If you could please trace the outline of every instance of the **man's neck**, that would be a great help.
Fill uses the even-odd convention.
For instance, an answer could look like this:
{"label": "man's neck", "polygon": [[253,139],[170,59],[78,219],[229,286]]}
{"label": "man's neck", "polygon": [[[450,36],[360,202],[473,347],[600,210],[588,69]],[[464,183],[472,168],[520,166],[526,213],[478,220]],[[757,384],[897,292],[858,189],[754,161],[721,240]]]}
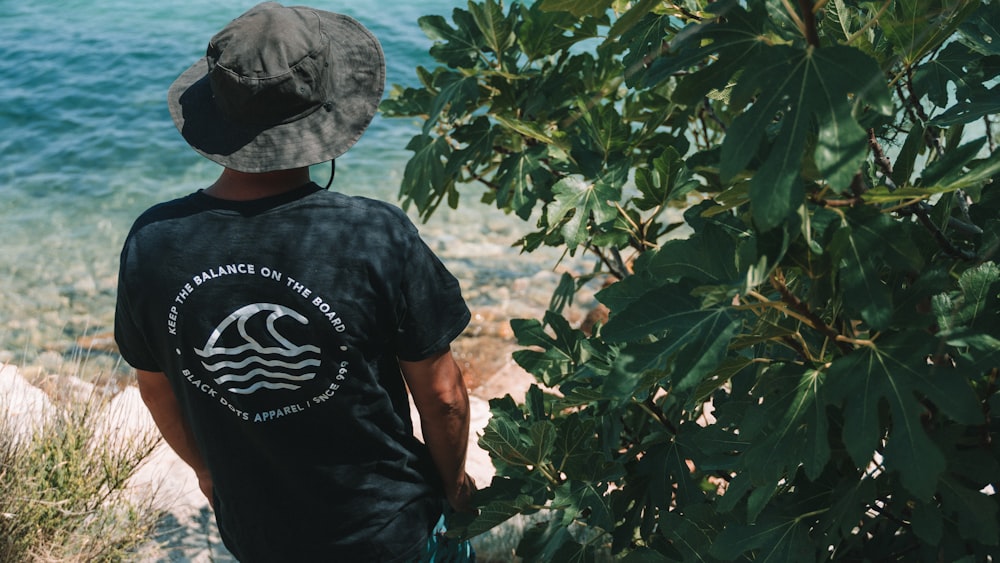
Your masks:
{"label": "man's neck", "polygon": [[257,173],[246,173],[226,168],[215,182],[203,191],[206,194],[219,199],[241,201],[254,200],[281,194],[295,189],[311,181],[308,167],[294,169]]}

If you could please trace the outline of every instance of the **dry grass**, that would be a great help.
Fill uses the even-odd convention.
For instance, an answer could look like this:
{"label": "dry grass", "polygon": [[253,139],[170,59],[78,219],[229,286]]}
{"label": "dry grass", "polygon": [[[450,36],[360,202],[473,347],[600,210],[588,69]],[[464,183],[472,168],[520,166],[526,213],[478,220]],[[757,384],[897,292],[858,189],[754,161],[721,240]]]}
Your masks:
{"label": "dry grass", "polygon": [[155,433],[126,438],[113,431],[116,421],[102,409],[107,401],[95,393],[87,402],[54,405],[43,423],[35,428],[16,428],[0,404],[0,561],[35,562],[122,561],[150,536],[160,515],[152,506],[152,498],[138,498],[127,489],[127,480],[148,457],[159,440]]}

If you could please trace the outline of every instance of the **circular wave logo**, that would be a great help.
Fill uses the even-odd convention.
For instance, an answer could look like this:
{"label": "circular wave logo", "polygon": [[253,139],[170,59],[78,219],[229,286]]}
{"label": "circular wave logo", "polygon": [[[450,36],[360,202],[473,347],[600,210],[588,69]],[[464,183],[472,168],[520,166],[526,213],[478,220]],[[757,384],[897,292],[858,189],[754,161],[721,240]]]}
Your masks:
{"label": "circular wave logo", "polygon": [[[215,383],[234,394],[249,395],[262,389],[275,390],[281,389],[294,390],[301,388],[301,383],[315,379],[317,368],[321,365],[320,348],[312,345],[297,345],[288,340],[278,329],[276,323],[282,319],[289,319],[304,325],[308,324],[308,319],[294,310],[280,305],[268,303],[258,303],[242,307],[228,316],[216,327],[203,348],[194,350],[202,359],[202,366],[211,373]],[[220,345],[223,340],[228,346]]]}

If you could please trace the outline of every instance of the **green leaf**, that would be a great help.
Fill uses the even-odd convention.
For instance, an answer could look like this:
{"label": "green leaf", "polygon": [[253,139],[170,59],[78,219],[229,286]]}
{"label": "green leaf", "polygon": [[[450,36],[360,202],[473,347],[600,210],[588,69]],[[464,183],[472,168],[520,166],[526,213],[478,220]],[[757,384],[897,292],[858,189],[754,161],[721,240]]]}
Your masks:
{"label": "green leaf", "polygon": [[814,550],[808,534],[808,525],[801,523],[796,518],[784,519],[772,517],[763,518],[753,525],[729,524],[718,536],[712,544],[709,554],[724,560],[730,561],[753,551],[758,551],[753,561],[775,563],[797,561],[815,561]]}
{"label": "green leaf", "polygon": [[[564,12],[549,12],[542,9],[541,2],[535,2],[528,6],[521,6],[520,11],[522,22],[516,37],[521,50],[529,60],[544,58],[550,54],[565,49],[578,42],[591,36],[578,28],[572,28],[577,21],[572,15]],[[572,35],[567,35],[567,30],[572,30]]]}
{"label": "green leaf", "polygon": [[526,415],[529,420],[542,421],[549,421],[550,419],[547,413],[548,410],[546,406],[545,395],[537,385],[533,384],[529,387],[526,393],[524,404],[526,408]]}
{"label": "green leaf", "polygon": [[677,391],[694,388],[705,378],[712,374],[726,356],[729,344],[741,322],[727,306],[702,310],[692,298],[676,294],[670,286],[652,291],[621,311],[613,312],[601,335],[609,342],[641,341],[652,335],[658,336],[657,341],[646,344],[633,344],[619,352],[627,370],[637,374],[647,369],[665,369],[668,359],[675,355],[673,385]]}
{"label": "green leaf", "polygon": [[691,506],[685,510],[673,510],[660,515],[662,533],[681,554],[685,562],[707,563],[713,560],[708,557],[711,542],[723,527],[722,520],[709,504]]}
{"label": "green leaf", "polygon": [[913,77],[914,88],[918,90],[918,99],[925,90],[930,100],[938,107],[947,107],[949,103],[949,90],[960,100],[967,100],[971,90],[981,89],[980,77],[966,70],[966,66],[975,64],[974,55],[969,48],[958,42],[952,42],[939,53],[916,70]]}
{"label": "green leaf", "polygon": [[444,112],[450,117],[455,117],[478,105],[479,95],[479,85],[476,77],[461,77],[453,75],[447,75],[449,82],[442,88],[434,99],[430,112],[429,118],[425,121],[423,128],[424,134],[429,134]]}
{"label": "green leaf", "polygon": [[593,484],[573,480],[569,480],[557,487],[554,492],[555,496],[552,502],[552,506],[565,511],[562,523],[567,526],[579,517],[586,521],[589,526],[612,532],[614,528],[614,518],[611,510],[604,495],[604,487],[599,488]]}
{"label": "green leaf", "polygon": [[630,135],[630,129],[613,106],[605,105],[588,109],[581,101],[580,116],[571,130],[573,134],[571,155],[585,177],[595,177],[600,175],[603,167],[610,169],[624,161],[622,152],[627,146]]}
{"label": "green leaf", "polygon": [[613,39],[617,38],[637,24],[639,20],[649,13],[655,8],[659,6],[661,2],[660,0],[639,0],[630,6],[628,10],[614,23],[608,33],[608,38]]}
{"label": "green leaf", "polygon": [[470,0],[468,4],[469,11],[483,36],[486,46],[498,56],[514,45],[515,41],[513,22],[511,18],[504,16],[501,5],[491,0],[486,0],[481,4]]}
{"label": "green leaf", "polygon": [[643,197],[633,200],[634,205],[639,209],[645,211],[665,206],[671,199],[679,199],[696,187],[696,183],[692,181],[690,172],[686,167],[677,151],[672,147],[667,147],[658,157],[653,160],[651,168],[636,168],[635,173],[635,185]]}
{"label": "green leaf", "polygon": [[[892,179],[896,185],[901,187],[906,185],[909,181],[915,169],[915,163],[919,153],[924,147],[924,137],[925,129],[919,125],[914,125],[907,135],[900,151],[893,166]],[[885,192],[890,194],[889,190],[883,190]]]}
{"label": "green leaf", "polygon": [[525,453],[525,457],[535,466],[540,465],[548,461],[556,439],[556,428],[551,421],[546,420],[535,422],[529,427],[529,446]]}
{"label": "green leaf", "polygon": [[776,119],[779,131],[766,159],[751,180],[751,199],[754,210],[754,221],[762,231],[777,227],[801,202],[801,193],[793,190],[798,184],[800,165],[808,133],[814,127],[818,128],[815,161],[821,175],[838,191],[846,191],[867,155],[866,133],[852,115],[852,98],[866,101],[882,114],[891,111],[891,103],[881,71],[876,62],[856,49],[844,46],[802,50],[785,46],[766,48],[751,62],[734,89],[731,100],[734,107],[742,107],[759,92],[766,92],[745,112],[734,120],[723,142],[720,171],[723,181],[729,181],[742,171],[757,153],[766,130]]}
{"label": "green leaf", "polygon": [[768,386],[775,389],[776,395],[761,396],[763,400],[759,408],[766,412],[761,416],[778,421],[776,425],[768,428],[765,434],[752,441],[745,455],[745,464],[754,483],[777,482],[779,478],[791,476],[801,464],[808,478],[814,480],[820,476],[830,458],[830,448],[828,436],[829,422],[823,385],[825,374],[819,371],[786,366],[767,372]]}
{"label": "green leaf", "polygon": [[549,348],[544,351],[528,350],[518,350],[513,353],[513,358],[516,363],[528,372],[535,376],[546,385],[557,385],[572,373],[573,366],[570,358],[561,351],[555,348]]}
{"label": "green leaf", "polygon": [[861,221],[856,217],[852,217],[850,222],[856,237],[863,237],[867,239],[866,245],[870,253],[879,255],[893,270],[916,274],[924,270],[926,264],[916,239],[908,229],[909,223],[901,223],[882,213],[877,213],[869,217],[862,217]]}
{"label": "green leaf", "polygon": [[968,327],[979,327],[984,330],[993,330],[996,312],[987,310],[988,306],[995,303],[998,290],[994,287],[1000,279],[1000,268],[994,262],[988,262],[969,269],[962,273],[958,281],[960,293],[954,295],[942,294],[934,297],[933,305],[939,327],[945,335],[954,338],[953,333]]}
{"label": "green leaf", "polygon": [[948,127],[966,124],[976,121],[985,117],[994,115],[1000,113],[1000,93],[992,91],[992,98],[988,100],[975,102],[961,102],[949,107],[946,111],[939,115],[928,121],[928,124],[943,127]]}
{"label": "green leaf", "polygon": [[943,531],[943,521],[940,509],[936,506],[930,503],[917,502],[912,510],[911,525],[914,533],[922,540],[928,544],[933,545],[937,545],[940,543]]}
{"label": "green leaf", "polygon": [[948,192],[960,189],[967,189],[977,188],[986,183],[993,182],[992,178],[1000,172],[1000,150],[983,159],[970,164],[971,171],[963,172],[956,172],[944,180],[949,182],[940,188],[940,191]]}
{"label": "green leaf", "polygon": [[907,66],[914,65],[927,54],[947,40],[955,31],[959,24],[978,8],[979,2],[969,2],[965,0],[900,0],[894,3],[893,8],[880,22],[882,30],[901,55],[903,64]]}
{"label": "green leaf", "polygon": [[993,3],[982,3],[975,14],[961,23],[960,28],[963,39],[982,55],[1000,55],[1000,41],[996,41],[1000,34],[1000,9]]}
{"label": "green leaf", "polygon": [[531,465],[535,462],[531,457],[532,446],[521,433],[518,424],[513,420],[507,417],[499,416],[494,412],[487,425],[479,441],[480,446],[490,452],[491,457],[512,466],[524,466]]}
{"label": "green leaf", "polygon": [[702,317],[692,331],[683,335],[685,339],[696,330],[698,335],[690,339],[679,356],[675,358],[671,380],[676,391],[686,391],[696,387],[708,377],[712,375],[726,357],[730,343],[741,325],[741,321],[726,309],[717,309]]}
{"label": "green leaf", "polygon": [[606,350],[597,350],[589,344],[583,332],[572,328],[564,317],[553,311],[546,311],[545,322],[555,335],[551,338],[546,332],[542,324],[537,321],[513,320],[511,325],[520,344],[541,347],[543,351],[533,350],[519,350],[513,353],[514,360],[531,373],[539,377],[546,385],[555,386],[582,366],[589,363],[592,369],[596,369],[605,364],[607,360],[601,356],[607,354]]}
{"label": "green leaf", "polygon": [[[661,46],[672,31],[672,27],[669,18],[661,17],[651,14],[644,17],[624,33],[620,41],[628,46],[628,52],[622,60],[624,68],[624,78],[626,86],[633,88],[655,86],[663,77],[651,77],[649,72],[650,60],[655,65],[662,64]],[[692,64],[703,56],[700,52],[698,56],[686,62]]]}
{"label": "green leaf", "polygon": [[553,340],[545,332],[543,324],[539,321],[535,319],[511,319],[510,324],[519,345],[524,346],[539,346],[545,348],[549,347]]}
{"label": "green leaf", "polygon": [[475,169],[481,166],[487,166],[491,164],[496,155],[495,146],[500,135],[491,126],[489,119],[485,117],[479,117],[471,123],[463,124],[456,127],[452,135],[454,141],[458,143],[460,148],[455,149],[450,157],[446,166],[446,174],[452,177],[461,178],[463,169]]}
{"label": "green leaf", "polygon": [[434,98],[432,92],[425,88],[404,88],[394,84],[389,94],[379,105],[379,112],[387,117],[395,117],[414,116],[424,114],[429,114]]}
{"label": "green leaf", "polygon": [[560,518],[554,518],[534,524],[524,532],[515,552],[525,563],[544,563],[552,561],[564,561],[568,563],[593,563],[592,547],[589,552],[578,542],[572,536]]}
{"label": "green leaf", "polygon": [[[623,59],[626,66],[626,83],[631,86],[655,87],[670,79],[676,72],[692,70],[692,74],[681,79],[671,98],[676,102],[691,105],[700,103],[711,89],[723,89],[732,76],[738,71],[767,44],[763,30],[766,15],[763,10],[748,12],[736,1],[723,1],[709,4],[705,10],[718,16],[687,26],[679,32],[673,34],[669,17],[647,18],[646,26],[637,26],[646,33],[628,34],[622,39],[630,39],[630,54]],[[669,40],[668,52],[662,52],[662,42]]]}
{"label": "green leaf", "polygon": [[652,255],[644,272],[656,280],[677,280],[686,278],[705,285],[726,285],[736,283],[740,276],[735,260],[736,241],[734,235],[723,225],[708,224],[688,239],[668,241]]}
{"label": "green leaf", "polygon": [[922,172],[920,184],[931,186],[939,183],[957,179],[963,175],[965,167],[974,160],[986,141],[985,136],[950,150],[941,158],[936,160]]}
{"label": "green leaf", "polygon": [[889,326],[893,307],[891,291],[880,279],[880,253],[885,241],[877,230],[846,226],[838,229],[834,236],[831,247],[840,261],[838,272],[843,294],[844,306],[852,310],[857,310],[864,321],[874,330],[883,330]]}
{"label": "green leaf", "polygon": [[491,116],[504,127],[528,138],[536,140],[546,144],[553,145],[564,151],[569,152],[571,147],[569,142],[566,141],[565,134],[559,131],[547,131],[540,124],[533,122],[527,122],[511,117],[499,114],[495,114]]}
{"label": "green leaf", "polygon": [[862,196],[863,200],[868,203],[883,204],[895,204],[920,200],[927,200],[936,195],[940,194],[953,192],[961,188],[949,186],[938,186],[930,188],[921,188],[909,187],[892,190],[884,186],[881,186],[865,192]]}
{"label": "green leaf", "polygon": [[606,461],[605,456],[596,445],[598,441],[595,420],[583,417],[580,413],[571,413],[564,419],[559,421],[556,431],[556,436],[551,455],[553,464],[557,471],[565,473],[567,479],[589,482],[609,478],[614,471],[614,465]]}
{"label": "green leaf", "polygon": [[[661,336],[669,331],[698,324],[697,320],[705,315],[700,311],[698,302],[689,296],[675,293],[672,287],[654,289],[642,295],[631,304],[621,310],[613,310],[608,322],[602,331],[602,336],[609,342],[639,341],[651,336]],[[671,339],[675,346],[680,346],[676,339]]]}
{"label": "green leaf", "polygon": [[1000,268],[994,262],[988,262],[972,268],[962,273],[958,282],[962,292],[963,306],[960,317],[963,322],[973,326],[977,324],[988,329],[995,329],[991,322],[995,320],[996,310],[988,312],[994,314],[984,322],[976,323],[987,315],[986,305],[995,305],[998,290],[995,286],[1000,279]]}
{"label": "green leaf", "polygon": [[557,314],[562,314],[565,307],[572,304],[576,293],[579,288],[577,278],[568,272],[563,272],[559,282],[551,297],[547,310]]}
{"label": "green leaf", "polygon": [[819,521],[819,529],[829,531],[830,534],[846,537],[854,536],[857,524],[876,501],[878,492],[876,482],[872,479],[840,479],[830,492],[829,497],[830,509],[822,514]]}
{"label": "green leaf", "polygon": [[465,533],[466,537],[473,537],[482,534],[507,521],[516,515],[527,512],[532,509],[533,501],[530,496],[520,494],[510,498],[494,500],[479,508],[479,514],[466,529]]}
{"label": "green leaf", "polygon": [[496,195],[497,208],[514,210],[522,219],[527,219],[536,200],[532,195],[532,175],[542,167],[542,160],[546,155],[545,145],[532,147],[528,150],[506,156],[501,163],[496,176],[496,181],[500,188]]}
{"label": "green leaf", "polygon": [[614,218],[616,210],[609,202],[616,202],[621,195],[618,191],[600,181],[590,182],[578,176],[569,176],[559,181],[553,188],[556,200],[550,205],[547,215],[548,223],[554,226],[558,225],[568,247],[574,248],[585,242],[589,236],[589,221],[592,215],[596,222],[601,223]]}
{"label": "green leaf", "polygon": [[436,15],[423,16],[418,19],[418,24],[427,37],[435,42],[430,51],[431,55],[437,60],[453,68],[475,67],[480,55],[480,37],[473,35],[472,31],[477,29],[470,14],[463,10],[456,8],[453,12],[453,18],[458,27],[453,28],[447,22],[444,17]]}
{"label": "green leaf", "polygon": [[830,403],[844,402],[844,417],[843,440],[857,467],[867,467],[879,445],[881,436],[880,405],[885,402],[891,414],[891,425],[884,450],[885,466],[899,472],[904,487],[920,500],[928,500],[936,489],[938,479],[945,467],[944,455],[929,439],[920,419],[925,410],[917,396],[925,397],[949,417],[964,424],[975,424],[978,419],[979,403],[967,380],[952,371],[932,371],[921,353],[932,354],[938,349],[938,342],[925,333],[913,331],[905,333],[891,334],[879,339],[876,347],[866,347],[833,361],[826,377]]}
{"label": "green leaf", "polygon": [[431,206],[433,197],[445,193],[454,180],[445,174],[445,165],[451,153],[452,149],[444,137],[431,137],[427,135],[419,135],[414,137],[406,147],[415,153],[407,163],[405,169],[400,191],[400,196],[414,202],[421,213],[426,212]]}
{"label": "green leaf", "polygon": [[978,542],[983,545],[998,546],[998,522],[997,518],[998,506],[996,499],[980,491],[968,488],[956,480],[945,476],[941,481],[940,493],[942,501],[942,509],[957,522],[957,528],[961,537]]}
{"label": "green leaf", "polygon": [[586,16],[593,16],[597,17],[603,15],[611,6],[614,0],[541,0],[541,9],[548,11],[560,11],[569,12],[579,18]]}

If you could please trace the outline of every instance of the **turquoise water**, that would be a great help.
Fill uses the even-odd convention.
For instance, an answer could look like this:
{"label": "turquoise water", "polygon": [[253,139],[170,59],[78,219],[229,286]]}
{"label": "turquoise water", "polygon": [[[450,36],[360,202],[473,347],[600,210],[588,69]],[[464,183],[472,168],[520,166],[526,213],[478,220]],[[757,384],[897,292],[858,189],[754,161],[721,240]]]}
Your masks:
{"label": "turquoise water", "polygon": [[[221,169],[192,152],[173,127],[165,103],[165,91],[176,76],[201,56],[211,35],[254,3],[223,0],[158,0],[154,2],[111,0],[0,2],[0,132],[0,362],[31,363],[42,353],[69,355],[82,336],[108,333],[112,326],[118,251],[131,222],[142,210],[159,201],[183,195],[209,184]],[[420,229],[460,280],[473,307],[512,317],[543,304],[554,284],[556,258],[549,252],[521,258],[510,246],[527,226],[477,203],[479,193],[471,186],[462,211],[441,213]],[[319,8],[346,13],[362,21],[381,39],[387,60],[387,84],[415,85],[414,67],[434,64],[427,53],[430,43],[415,22],[422,14],[450,15],[452,8],[466,3],[455,0],[367,0],[363,2],[332,1],[313,4]],[[419,129],[415,122],[377,117],[366,136],[339,161],[335,190],[394,200],[407,156],[406,142]],[[329,171],[319,166],[313,177],[324,182]]]}

